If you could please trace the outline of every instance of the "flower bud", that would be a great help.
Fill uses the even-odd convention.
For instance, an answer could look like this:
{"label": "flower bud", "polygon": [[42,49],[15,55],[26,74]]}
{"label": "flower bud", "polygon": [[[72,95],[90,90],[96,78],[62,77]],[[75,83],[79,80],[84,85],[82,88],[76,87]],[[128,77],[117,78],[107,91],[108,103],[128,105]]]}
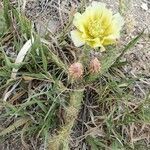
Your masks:
{"label": "flower bud", "polygon": [[89,69],[90,73],[94,74],[99,72],[101,68],[101,65],[98,59],[96,57],[91,60]]}
{"label": "flower bud", "polygon": [[81,63],[77,62],[75,63],[73,63],[69,68],[69,74],[72,78],[77,79],[81,78],[83,74],[83,67]]}

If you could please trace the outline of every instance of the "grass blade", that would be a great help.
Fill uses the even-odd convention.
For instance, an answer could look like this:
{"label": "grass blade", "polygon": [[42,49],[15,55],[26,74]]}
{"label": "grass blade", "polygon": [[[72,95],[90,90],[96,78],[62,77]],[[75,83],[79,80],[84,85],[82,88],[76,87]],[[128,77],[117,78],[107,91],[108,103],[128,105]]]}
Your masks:
{"label": "grass blade", "polygon": [[[23,60],[25,56],[30,49],[32,45],[33,41],[31,39],[27,41],[21,49],[20,52],[19,52],[15,62],[15,64],[22,63]],[[18,69],[13,68],[12,71],[11,78],[14,78],[12,79],[16,78],[16,76]]]}
{"label": "grass blade", "polygon": [[15,130],[19,127],[23,125],[29,121],[31,119],[27,118],[22,118],[18,120],[7,128],[3,130],[0,132],[0,136],[3,136]]}

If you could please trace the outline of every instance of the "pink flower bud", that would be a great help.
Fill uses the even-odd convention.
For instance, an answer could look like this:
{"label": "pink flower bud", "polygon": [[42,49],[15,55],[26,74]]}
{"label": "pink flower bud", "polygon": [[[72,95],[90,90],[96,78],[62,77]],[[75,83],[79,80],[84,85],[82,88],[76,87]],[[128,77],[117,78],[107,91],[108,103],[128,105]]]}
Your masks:
{"label": "pink flower bud", "polygon": [[96,57],[91,60],[89,70],[90,68],[89,72],[90,70],[90,73],[94,74],[99,72],[101,68],[101,65],[98,59]]}
{"label": "pink flower bud", "polygon": [[81,63],[77,62],[75,63],[73,63],[69,68],[69,74],[72,78],[77,79],[81,78],[83,74],[83,67]]}

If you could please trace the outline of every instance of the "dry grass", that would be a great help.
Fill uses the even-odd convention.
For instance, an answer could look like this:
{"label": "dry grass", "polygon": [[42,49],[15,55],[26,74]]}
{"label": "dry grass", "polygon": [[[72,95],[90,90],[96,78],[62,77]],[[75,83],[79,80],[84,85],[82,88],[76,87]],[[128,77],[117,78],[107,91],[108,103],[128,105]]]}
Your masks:
{"label": "dry grass", "polygon": [[[85,5],[87,5],[86,1],[79,2],[75,0],[70,2],[64,1],[53,1],[45,3],[35,3],[29,0],[25,7],[19,7],[22,5],[14,1],[10,4],[8,0],[4,0],[0,16],[0,39],[1,43],[0,52],[0,118],[1,125],[0,130],[2,149],[35,149],[41,149],[58,150],[59,148],[65,150],[69,149],[116,150],[130,150],[128,149],[142,150],[149,149],[150,131],[150,94],[148,90],[143,91],[140,83],[145,84],[145,88],[149,86],[148,78],[140,74],[133,76],[124,71],[129,62],[123,60],[124,55],[130,48],[131,50],[143,35],[143,31],[128,41],[124,32],[123,35],[127,42],[124,45],[120,44],[116,47],[110,47],[106,52],[101,54],[100,57],[102,67],[100,74],[91,77],[85,69],[83,80],[77,81],[70,81],[68,74],[68,68],[72,63],[77,61],[82,51],[82,48],[75,48],[71,41],[69,33],[72,28],[72,21],[74,12],[84,10]],[[50,18],[44,17],[46,13],[55,14],[51,20],[47,22]],[[26,45],[26,42],[31,39],[32,47]],[[22,54],[22,49],[24,53],[21,60],[18,61],[18,56]],[[137,91],[145,94],[136,95]],[[44,25],[40,32],[39,26]],[[28,12],[30,7],[32,14]],[[38,6],[33,11],[34,6]],[[59,23],[55,28],[53,27]]]}

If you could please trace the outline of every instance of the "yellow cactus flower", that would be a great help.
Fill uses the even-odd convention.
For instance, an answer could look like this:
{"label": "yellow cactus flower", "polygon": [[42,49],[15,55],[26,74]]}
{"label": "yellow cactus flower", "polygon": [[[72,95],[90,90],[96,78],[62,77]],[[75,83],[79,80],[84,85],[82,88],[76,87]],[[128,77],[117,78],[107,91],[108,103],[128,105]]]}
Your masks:
{"label": "yellow cactus flower", "polygon": [[123,25],[124,25],[124,21],[122,17],[119,13],[113,15],[111,10],[107,9],[104,3],[93,1],[90,6],[87,7],[84,13],[81,14],[77,12],[74,16],[74,18],[73,23],[76,28],[76,30],[71,31],[71,39],[72,39],[75,46],[79,47],[85,44],[86,44],[92,47],[92,48],[101,47],[112,44],[114,44],[116,41],[120,36],[120,31]]}

